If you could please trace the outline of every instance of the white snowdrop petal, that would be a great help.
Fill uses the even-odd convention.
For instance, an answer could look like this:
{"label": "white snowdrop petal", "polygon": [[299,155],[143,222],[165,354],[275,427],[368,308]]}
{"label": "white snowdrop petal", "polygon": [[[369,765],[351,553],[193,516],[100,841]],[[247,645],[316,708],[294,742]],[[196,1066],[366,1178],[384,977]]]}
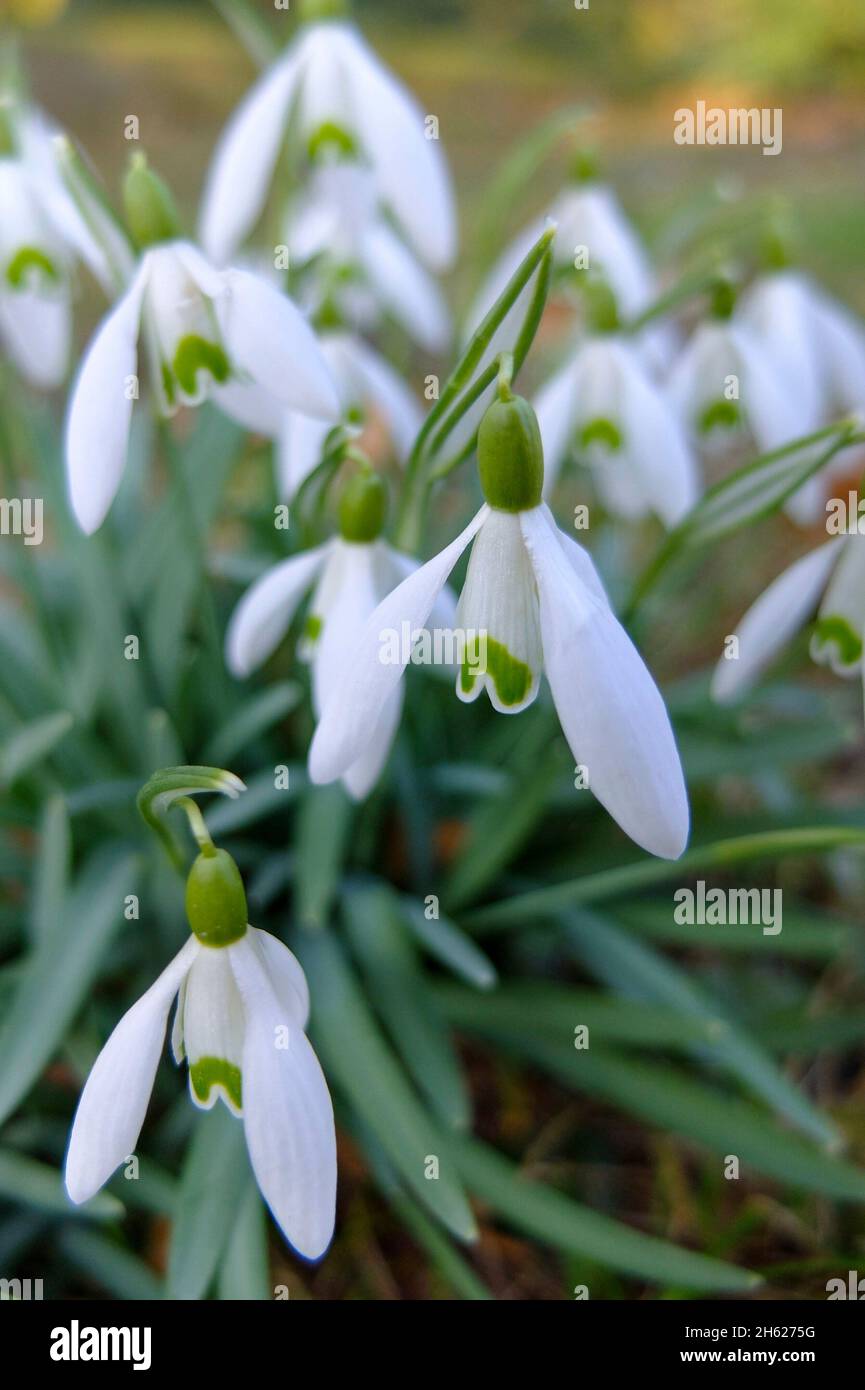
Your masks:
{"label": "white snowdrop petal", "polygon": [[230,620],[226,636],[226,660],[229,668],[237,677],[244,677],[267,659],[287,630],[299,603],[332,548],[332,541],[321,546],[291,557],[280,563],[256,581],[239,602]]}
{"label": "white snowdrop petal", "polygon": [[304,971],[296,957],[284,943],[272,934],[259,929],[249,928],[251,942],[258,951],[278,1001],[283,1008],[287,1010],[299,1028],[305,1029],[308,1022],[310,1005],[309,990]]}
{"label": "white snowdrop petal", "polygon": [[439,287],[385,223],[380,221],[371,224],[361,239],[359,257],[380,302],[418,344],[432,352],[441,352],[447,347],[451,330],[450,315]]}
{"label": "white snowdrop petal", "polygon": [[678,858],[687,843],[689,817],[687,795],[677,748],[663,699],[637,651],[610,609],[583,587],[551,531],[546,509],[538,508],[519,515],[539,588],[544,663],[557,712],[575,760],[587,767],[592,791],[631,838],[650,852],[666,858]]}
{"label": "white snowdrop petal", "polygon": [[192,936],[152,986],[121,1018],[96,1060],[81,1095],[71,1133],[65,1168],[65,1183],[71,1199],[79,1205],[100,1189],[119,1165],[134,1151],[145,1115],[165,1036],[168,1010],[200,948]]}
{"label": "white snowdrop petal", "polygon": [[460,699],[472,702],[485,688],[495,710],[515,714],[530,705],[536,697],[542,669],[541,639],[537,591],[532,567],[523,538],[519,515],[491,509],[473,544],[466,577],[457,612],[457,626],[465,642],[465,658],[456,680],[456,691]]}
{"label": "white snowdrop petal", "polygon": [[[865,625],[865,538],[854,531],[850,536],[836,538],[840,543],[837,562],[819,609],[816,627],[811,640],[811,654],[814,660],[829,665],[838,675],[849,676],[858,670],[862,660],[862,632]],[[830,542],[824,549],[828,549],[837,542]]]}
{"label": "white snowdrop petal", "polygon": [[200,1109],[211,1109],[220,1098],[236,1116],[242,1113],[242,1073],[244,1026],[244,1013],[226,948],[202,946],[192,964],[187,978],[183,1012],[183,1043],[189,1067],[189,1091],[194,1104]]}
{"label": "white snowdrop petal", "polygon": [[252,1165],[260,1190],[288,1241],[305,1259],[317,1260],[325,1253],[333,1234],[337,1175],[335,1134],[332,1107],[327,1085],[314,1051],[289,1010],[279,999],[248,936],[226,948],[244,1005],[245,1035],[242,1070],[245,1131]]}
{"label": "white snowdrop petal", "polygon": [[843,538],[836,538],[800,558],[773,581],[745,614],[735,634],[738,643],[730,650],[739,652],[735,658],[722,658],[716,667],[712,683],[712,697],[720,702],[733,701],[753,685],[783,647],[804,624],[817,605],[819,598],[839,557]]}

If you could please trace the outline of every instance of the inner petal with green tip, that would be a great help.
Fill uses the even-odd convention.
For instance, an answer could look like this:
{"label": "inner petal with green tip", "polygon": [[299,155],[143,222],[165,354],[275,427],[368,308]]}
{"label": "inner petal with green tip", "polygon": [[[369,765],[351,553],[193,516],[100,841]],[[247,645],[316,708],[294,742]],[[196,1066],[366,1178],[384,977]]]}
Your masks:
{"label": "inner petal with green tip", "polygon": [[527,707],[537,694],[542,666],[538,600],[534,576],[522,537],[518,515],[493,509],[473,543],[466,580],[458,607],[457,626],[463,642],[463,658],[456,685],[457,696],[466,703],[475,700],[485,688],[494,708],[503,713],[515,713]]}
{"label": "inner petal with green tip", "polygon": [[709,404],[703,411],[699,418],[698,423],[699,430],[703,433],[710,433],[716,429],[728,430],[737,428],[741,421],[741,413],[740,406],[738,401],[721,398]]}
{"label": "inner petal with green tip", "polygon": [[18,249],[6,266],[5,277],[10,286],[16,289],[38,288],[46,283],[55,287],[59,282],[61,277],[59,268],[46,252],[35,246],[25,246]]}
{"label": "inner petal with green tip", "polygon": [[242,1087],[241,1068],[244,1032],[244,1018],[241,1000],[226,949],[203,946],[194,959],[179,1005],[183,1009],[176,1031],[182,1034],[182,1048],[188,1058],[190,1095],[198,1108],[211,1109],[219,1098],[237,1116],[242,1112]]}

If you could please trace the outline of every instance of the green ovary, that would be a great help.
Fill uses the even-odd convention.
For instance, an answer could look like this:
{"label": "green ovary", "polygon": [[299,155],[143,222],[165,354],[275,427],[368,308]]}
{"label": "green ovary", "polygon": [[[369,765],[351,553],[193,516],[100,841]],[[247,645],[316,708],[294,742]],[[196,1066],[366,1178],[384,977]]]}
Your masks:
{"label": "green ovary", "polygon": [[817,620],[815,634],[818,643],[836,646],[841,662],[846,666],[853,666],[861,659],[863,651],[862,639],[846,619],[840,616],[828,616]]}
{"label": "green ovary", "polygon": [[35,247],[21,247],[7,265],[6,276],[8,283],[16,289],[21,289],[31,280],[46,279],[55,283],[60,279],[59,272],[55,264],[43,251]]}
{"label": "green ovary", "polygon": [[621,432],[613,422],[607,419],[600,417],[586,424],[582,430],[579,437],[580,446],[585,450],[593,445],[599,445],[611,451],[616,451],[620,449],[623,441]]}
{"label": "green ovary", "polygon": [[303,633],[303,637],[311,643],[316,643],[321,634],[323,627],[323,619],[318,615],[311,613],[305,618]]}
{"label": "green ovary", "polygon": [[225,1060],[214,1057],[202,1057],[190,1066],[190,1080],[195,1097],[204,1105],[208,1102],[212,1088],[216,1086],[221,1086],[237,1110],[242,1110],[242,1081],[240,1068]]}
{"label": "green ovary", "polygon": [[517,706],[524,701],[532,686],[532,672],[528,665],[512,655],[504,645],[492,638],[486,637],[486,668],[484,672],[475,669],[467,660],[463,661],[460,678],[461,689],[466,694],[470,694],[479,675],[485,674],[492,680],[501,703],[506,706]]}
{"label": "green ovary", "polygon": [[197,387],[197,375],[200,370],[206,371],[217,383],[223,383],[229,378],[230,368],[227,356],[221,346],[206,340],[197,335],[187,335],[178,342],[172,366],[173,375],[186,395],[194,397]]}
{"label": "green ovary", "polygon": [[741,416],[738,402],[725,399],[719,399],[706,408],[699,420],[699,427],[702,433],[708,433],[716,428],[730,429],[734,428],[739,424]]}

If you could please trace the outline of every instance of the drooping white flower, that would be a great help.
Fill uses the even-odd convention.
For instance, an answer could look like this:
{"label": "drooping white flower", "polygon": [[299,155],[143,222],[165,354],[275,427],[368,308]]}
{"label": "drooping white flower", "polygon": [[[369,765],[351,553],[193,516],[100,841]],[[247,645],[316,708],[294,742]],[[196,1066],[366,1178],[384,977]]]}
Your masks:
{"label": "drooping white flower", "polygon": [[[790,268],[780,268],[759,277],[741,299],[740,320],[748,324],[796,395],[803,433],[813,432],[845,415],[865,413],[865,329],[849,311],[821,289],[807,274]],[[785,510],[801,524],[812,523],[821,517],[828,483],[850,470],[849,452],[842,451],[789,499]]]}
{"label": "drooping white flower", "polygon": [[[364,425],[368,421],[384,428],[399,462],[405,461],[422,423],[422,412],[416,398],[399,375],[379,353],[356,335],[341,331],[320,332],[319,343],[341,403],[343,418],[350,424]],[[261,402],[256,400],[250,426],[277,439],[276,460],[278,493],[280,497],[291,500],[300,485],[320,460],[325,439],[332,425],[296,411],[280,410],[275,402],[270,413],[260,410]],[[230,395],[223,403],[235,416],[239,414]]]}
{"label": "drooping white flower", "polygon": [[143,1123],[162,1050],[171,1003],[177,999],[171,1046],[176,1062],[188,1061],[190,1097],[198,1108],[210,1109],[220,1098],[234,1115],[242,1116],[251,1162],[261,1192],[289,1242],[306,1259],[318,1259],[325,1253],[333,1232],[336,1183],[336,1154],[332,1104],[321,1068],[305,1033],[309,1011],[309,995],[302,967],[284,944],[266,932],[248,927],[225,944],[208,945],[194,934],[157,980],[120,1020],[96,1060],[80,1098],[69,1143],[65,1174],[67,1191],[74,1203],[86,1202],[134,1150]]}
{"label": "drooping white flower", "polygon": [[731,440],[750,435],[760,453],[770,452],[809,432],[810,420],[807,406],[797,396],[794,382],[785,379],[780,363],[774,362],[749,324],[736,315],[729,317],[715,317],[699,325],[676,361],[666,384],[670,399],[696,446],[708,452],[728,449]]}
{"label": "drooping white flower", "polygon": [[829,667],[840,676],[853,676],[862,670],[863,634],[865,630],[865,537],[855,532],[835,538],[801,557],[773,581],[745,614],[726,655],[719,661],[713,677],[712,696],[720,702],[734,701],[750,689],[791,638],[816,614],[816,621],[809,648],[813,660]]}
{"label": "drooping white flower", "polygon": [[59,386],[67,373],[71,332],[72,279],[78,262],[83,260],[104,286],[108,283],[107,267],[99,250],[63,186],[54,161],[51,126],[37,109],[2,106],[0,110],[0,340],[20,372],[34,385],[46,390]]}
{"label": "drooping white flower", "polygon": [[[340,506],[341,534],[321,547],[288,558],[261,577],[243,597],[232,616],[226,638],[226,658],[230,671],[243,678],[265,661],[284,636],[305,594],[315,585],[307,610],[299,655],[311,665],[314,713],[319,716],[361,629],[386,595],[418,568],[418,562],[394,550],[380,536],[384,515],[380,481],[365,483],[361,477],[358,491],[347,488]],[[403,689],[398,685],[381,704],[354,759],[341,770],[342,781],[352,797],[361,801],[376,783],[389,754],[402,711]],[[448,589],[437,595],[436,623],[448,631],[454,626],[455,602]]]}
{"label": "drooping white flower", "polygon": [[246,423],[272,408],[267,398],[317,418],[335,421],[340,413],[337,395],[313,331],[293,303],[261,278],[241,269],[215,270],[191,243],[179,239],[160,242],[146,249],[130,286],[97,330],[80,367],[70,400],[66,430],[66,462],[71,503],[80,527],[89,534],[101,524],[119,487],[125,465],[133,401],[138,395],[139,346],[142,339],[161,410],[170,415],[182,404],[197,405],[209,395]]}
{"label": "drooping white flower", "polygon": [[447,346],[451,329],[449,311],[437,284],[381,213],[374,175],[365,166],[341,158],[318,165],[288,213],[285,233],[292,264],[297,265],[322,257],[322,265],[305,294],[310,310],[317,310],[325,297],[347,323],[364,330],[376,327],[385,312],[416,342],[430,352],[440,352]]}
{"label": "drooping white flower", "polygon": [[546,673],[565,737],[577,762],[587,768],[591,789],[631,838],[654,854],[675,859],[682,853],[688,834],[687,796],[677,749],[662,697],[627,634],[616,619],[587,552],[558,530],[541,494],[543,464],[537,424],[527,402],[514,398],[495,402],[482,421],[478,446],[479,467],[487,501],[463,532],[438,555],[409,576],[380,603],[346,653],[339,678],[328,695],[309,753],[309,771],[313,782],[326,783],[342,776],[364,750],[381,711],[399,690],[407,661],[383,660],[383,634],[397,629],[422,630],[448,577],[464,550],[474,542],[458,613],[458,630],[485,634],[485,664],[464,665],[456,678],[459,698],[473,701],[485,687],[495,709],[514,714],[535,699],[542,672]]}
{"label": "drooping white flower", "polygon": [[378,202],[389,209],[427,266],[440,271],[452,262],[456,244],[455,214],[448,170],[437,139],[426,137],[424,113],[407,91],[377,58],[353,24],[337,17],[304,24],[291,44],[254,86],[230,121],[220,141],[208,176],[201,221],[201,243],[215,262],[222,263],[232,255],[260,216],[289,121],[307,146],[324,126],[341,132],[374,174]]}
{"label": "drooping white flower", "polygon": [[546,496],[553,488],[563,462],[572,450],[589,464],[602,499],[611,512],[633,520],[655,512],[668,527],[676,524],[696,502],[699,490],[697,465],[683,427],[662,390],[653,382],[633,345],[619,334],[608,334],[588,337],[537,394],[535,405],[544,448]]}

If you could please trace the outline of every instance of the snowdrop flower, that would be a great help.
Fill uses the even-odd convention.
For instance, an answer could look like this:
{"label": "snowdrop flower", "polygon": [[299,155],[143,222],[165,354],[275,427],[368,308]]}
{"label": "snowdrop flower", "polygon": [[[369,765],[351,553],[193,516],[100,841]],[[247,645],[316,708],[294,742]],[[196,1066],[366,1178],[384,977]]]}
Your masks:
{"label": "snowdrop flower", "polygon": [[437,139],[427,139],[424,113],[407,91],[375,56],[353,24],[342,17],[346,7],[335,0],[306,0],[302,12],[307,19],[288,48],[259,80],[229,122],[216,151],[206,187],[201,224],[201,241],[209,256],[219,264],[228,259],[251,230],[262,210],[290,119],[307,146],[314,143],[323,129],[339,132],[345,145],[369,166],[374,176],[379,202],[389,210],[424,262],[432,269],[443,270],[452,262],[456,243],[455,215],[449,176]]}
{"label": "snowdrop flower", "polygon": [[126,182],[127,220],[143,255],[130,286],[100,326],[82,362],[70,399],[66,431],[66,460],[71,503],[80,527],[90,534],[102,523],[120,484],[125,466],[133,400],[137,398],[139,339],[143,339],[161,411],[170,416],[181,404],[195,405],[210,396],[245,423],[267,407],[268,396],[285,406],[333,421],[338,417],[338,398],[314,334],[293,303],[264,280],[242,269],[215,270],[192,244],[179,238],[169,192],[140,160],[134,163]]}
{"label": "snowdrop flower", "polygon": [[545,496],[552,490],[563,462],[573,447],[590,466],[601,497],[610,511],[631,520],[655,512],[667,526],[674,526],[696,502],[699,489],[696,463],[681,424],[661,389],[654,384],[632,342],[614,332],[589,336],[538,393],[535,404],[545,456]]}
{"label": "snowdrop flower", "polygon": [[[800,404],[802,433],[813,432],[845,415],[865,412],[865,329],[852,315],[803,273],[783,265],[758,278],[743,297],[740,317],[759,338],[770,361],[777,365]],[[814,523],[822,514],[827,485],[850,469],[848,452],[842,451],[826,468],[808,480],[785,505],[789,515],[802,524]]]}
{"label": "snowdrop flower", "polygon": [[[503,291],[512,274],[550,222],[557,224],[557,234],[553,249],[554,265],[559,272],[581,267],[601,274],[613,293],[623,320],[631,319],[648,307],[658,293],[656,278],[642,244],[623,211],[613,189],[598,180],[595,164],[584,154],[579,157],[575,180],[555,198],[545,214],[533,220],[507,247],[488,276],[466,321],[478,323]],[[654,324],[648,325],[635,340],[640,350],[646,353],[647,365],[657,370],[665,370],[676,343],[668,327]],[[511,342],[525,311],[527,298],[526,291],[508,316]]]}
{"label": "snowdrop flower", "polygon": [[816,609],[817,617],[810,643],[811,659],[829,667],[839,676],[852,676],[862,670],[863,632],[865,628],[865,536],[855,533],[834,538],[799,559],[772,582],[743,617],[730,651],[736,655],[723,657],[716,668],[712,685],[712,696],[720,702],[734,701],[751,688],[785,645],[806,624]]}
{"label": "snowdrop flower", "polygon": [[341,158],[329,158],[316,166],[308,186],[288,213],[286,236],[293,264],[303,264],[322,256],[324,264],[313,282],[321,298],[320,284],[340,315],[359,328],[375,327],[384,312],[390,315],[417,344],[431,352],[442,352],[450,339],[450,316],[439,287],[382,215],[373,174],[360,164]]}
{"label": "snowdrop flower", "polygon": [[770,452],[809,432],[810,422],[807,403],[797,396],[794,381],[785,381],[781,366],[771,360],[762,341],[743,317],[733,313],[732,288],[724,281],[717,290],[713,317],[698,327],[673,366],[667,384],[670,400],[696,444],[708,452],[727,449],[729,438],[749,434],[760,453]]}
{"label": "snowdrop flower", "polygon": [[[311,664],[313,705],[317,717],[336,683],[357,634],[386,595],[418,568],[417,562],[393,550],[381,537],[385,513],[385,495],[383,481],[370,470],[362,470],[347,484],[340,502],[340,536],[315,549],[290,557],[260,578],[241,600],[230,621],[226,641],[227,666],[241,678],[262,664],[283,638],[305,593],[315,584],[305,621],[300,656]],[[376,783],[389,754],[402,711],[403,689],[398,685],[379,703],[361,744],[339,773],[348,793],[361,801]],[[449,631],[454,626],[456,605],[448,589],[441,589],[435,605],[437,625]]]}
{"label": "snowdrop flower", "polygon": [[190,1097],[197,1107],[210,1110],[219,1098],[243,1123],[252,1166],[261,1192],[288,1241],[307,1260],[322,1257],[333,1233],[336,1183],[336,1150],[332,1107],[325,1079],[305,1032],[310,1007],[306,978],[295,956],[275,936],[248,926],[244,888],[235,864],[227,853],[210,845],[195,860],[187,884],[186,901],[192,936],[155,982],[120,1020],[96,1060],[79,1101],[68,1148],[65,1175],[67,1191],[75,1204],[87,1201],[134,1150],[143,1123],[162,1048],[170,1005],[177,999],[171,1042],[175,1062],[188,1061]]}
{"label": "snowdrop flower", "polygon": [[687,797],[678,753],[663,700],[638,653],[614,615],[587,552],[559,530],[542,498],[543,456],[537,422],[529,404],[500,387],[500,397],[483,416],[478,443],[478,464],[486,502],[464,531],[438,555],[406,578],[373,612],[359,636],[347,647],[340,675],[328,696],[309,752],[311,780],[323,784],[342,776],[363,752],[384,708],[399,689],[406,662],[383,661],[382,635],[406,624],[412,631],[422,630],[448,577],[463,552],[473,542],[468,571],[457,613],[458,629],[486,634],[486,669],[463,667],[457,678],[457,695],[471,702],[485,689],[495,709],[515,714],[536,699],[542,671],[546,673],[564,734],[577,761],[587,768],[591,789],[631,838],[654,854],[675,859],[683,852],[688,832]]}
{"label": "snowdrop flower", "polygon": [[[422,423],[422,411],[412,392],[384,358],[355,335],[341,331],[332,331],[319,334],[319,344],[341,402],[343,418],[361,428],[368,419],[384,427],[399,461],[407,457]],[[320,461],[325,439],[332,425],[296,411],[283,411],[274,402],[270,413],[257,408],[256,421],[250,420],[252,427],[277,439],[276,460],[278,493],[282,498],[291,499],[303,481]]]}
{"label": "snowdrop flower", "polygon": [[54,389],[64,380],[68,366],[71,329],[72,278],[78,261],[83,260],[106,288],[108,271],[101,254],[64,189],[53,160],[50,127],[38,111],[0,106],[0,341],[22,375],[39,389]]}

